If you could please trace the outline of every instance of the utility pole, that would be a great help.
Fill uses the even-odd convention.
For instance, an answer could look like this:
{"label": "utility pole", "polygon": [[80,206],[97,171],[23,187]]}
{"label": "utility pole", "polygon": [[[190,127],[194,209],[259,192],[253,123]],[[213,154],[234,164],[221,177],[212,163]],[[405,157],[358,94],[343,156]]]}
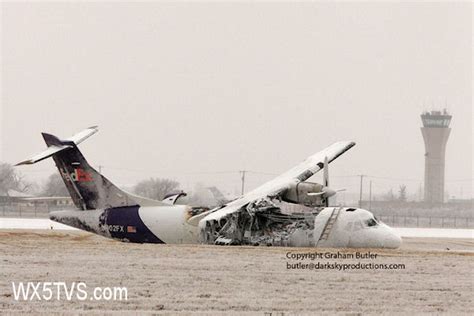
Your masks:
{"label": "utility pole", "polygon": [[369,211],[371,211],[372,195],[372,180],[370,180],[369,185]]}
{"label": "utility pole", "polygon": [[418,201],[422,201],[423,200],[422,193],[423,189],[422,191],[422,183],[420,182],[419,186],[418,197]]}
{"label": "utility pole", "polygon": [[240,171],[239,171],[241,175],[241,194],[243,197],[244,193],[245,185],[245,180],[246,170],[242,170]]}
{"label": "utility pole", "polygon": [[363,177],[366,175],[361,175],[363,174],[359,175],[360,177],[360,189],[359,204],[359,208],[363,207],[362,206],[362,200],[363,184]]}

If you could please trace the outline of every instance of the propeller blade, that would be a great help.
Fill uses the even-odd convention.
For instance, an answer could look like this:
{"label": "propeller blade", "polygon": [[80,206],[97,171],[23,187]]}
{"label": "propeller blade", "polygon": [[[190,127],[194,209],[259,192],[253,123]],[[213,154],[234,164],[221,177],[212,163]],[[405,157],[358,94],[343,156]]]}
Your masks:
{"label": "propeller blade", "polygon": [[330,197],[334,196],[337,192],[345,191],[347,189],[341,189],[335,190],[326,187],[320,192],[310,192],[306,194],[309,196],[319,196],[324,195],[324,197]]}
{"label": "propeller blade", "polygon": [[324,160],[324,165],[323,182],[323,186],[328,187],[329,185],[329,178],[328,161],[328,157],[326,156]]}
{"label": "propeller blade", "polygon": [[326,192],[327,191],[323,191],[319,192],[310,192],[306,194],[309,196],[320,196],[325,194]]}

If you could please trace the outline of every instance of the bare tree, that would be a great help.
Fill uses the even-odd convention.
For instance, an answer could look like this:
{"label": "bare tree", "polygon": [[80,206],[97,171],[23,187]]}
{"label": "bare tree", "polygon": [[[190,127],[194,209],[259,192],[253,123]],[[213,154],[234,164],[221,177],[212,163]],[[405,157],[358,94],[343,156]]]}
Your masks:
{"label": "bare tree", "polygon": [[197,183],[194,187],[194,190],[190,193],[186,202],[187,205],[197,206],[204,207],[209,207],[211,208],[218,205],[219,203],[216,198],[208,187],[201,183]]}
{"label": "bare tree", "polygon": [[387,193],[383,195],[382,199],[386,201],[393,201],[395,200],[395,196],[393,192],[393,191],[392,187]]}
{"label": "bare tree", "polygon": [[31,184],[24,180],[23,176],[16,170],[14,168],[11,164],[5,163],[0,163],[0,194],[8,195],[8,190],[14,190],[20,192],[25,192],[30,188]]}
{"label": "bare tree", "polygon": [[61,177],[58,173],[54,173],[49,176],[49,177],[47,181],[43,187],[41,191],[41,195],[44,196],[53,196],[58,197],[69,196],[68,190],[67,189],[62,178]]}
{"label": "bare tree", "polygon": [[401,185],[399,188],[399,201],[406,202],[407,200],[407,198],[406,185]]}
{"label": "bare tree", "polygon": [[166,194],[177,190],[179,186],[178,182],[170,179],[150,178],[151,179],[141,181],[134,187],[133,191],[138,195],[157,200],[162,200]]}

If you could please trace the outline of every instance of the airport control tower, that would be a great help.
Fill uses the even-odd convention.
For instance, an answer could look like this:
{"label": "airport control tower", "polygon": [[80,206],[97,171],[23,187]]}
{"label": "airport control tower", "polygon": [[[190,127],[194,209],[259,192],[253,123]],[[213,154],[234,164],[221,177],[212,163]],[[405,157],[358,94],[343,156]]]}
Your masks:
{"label": "airport control tower", "polygon": [[421,129],[425,145],[425,165],[424,188],[424,201],[428,203],[443,203],[444,201],[445,158],[445,151],[448,138],[450,134],[451,128],[449,127],[452,116],[445,110],[443,111],[438,111],[424,112],[421,116],[423,126]]}

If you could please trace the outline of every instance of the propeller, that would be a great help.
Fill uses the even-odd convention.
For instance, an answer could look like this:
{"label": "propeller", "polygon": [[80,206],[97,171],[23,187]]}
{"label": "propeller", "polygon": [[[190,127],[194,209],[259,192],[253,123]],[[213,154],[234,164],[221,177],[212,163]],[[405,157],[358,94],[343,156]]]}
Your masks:
{"label": "propeller", "polygon": [[323,186],[327,188],[328,186],[329,188],[329,175],[328,164],[328,160],[327,155],[324,160],[323,172]]}
{"label": "propeller", "polygon": [[321,192],[316,192],[308,193],[309,196],[321,196],[322,199],[324,199],[324,203],[327,208],[329,205],[329,198],[333,196],[338,192],[344,191],[347,189],[342,189],[334,190],[329,187],[329,170],[328,166],[329,162],[327,157],[326,156],[324,160],[323,173],[323,186],[321,190]]}
{"label": "propeller", "polygon": [[325,206],[328,207],[329,205],[329,197],[335,195],[336,193],[335,191],[329,188],[329,175],[328,160],[327,155],[324,160],[323,181],[323,189],[324,193],[323,196],[325,199]]}

